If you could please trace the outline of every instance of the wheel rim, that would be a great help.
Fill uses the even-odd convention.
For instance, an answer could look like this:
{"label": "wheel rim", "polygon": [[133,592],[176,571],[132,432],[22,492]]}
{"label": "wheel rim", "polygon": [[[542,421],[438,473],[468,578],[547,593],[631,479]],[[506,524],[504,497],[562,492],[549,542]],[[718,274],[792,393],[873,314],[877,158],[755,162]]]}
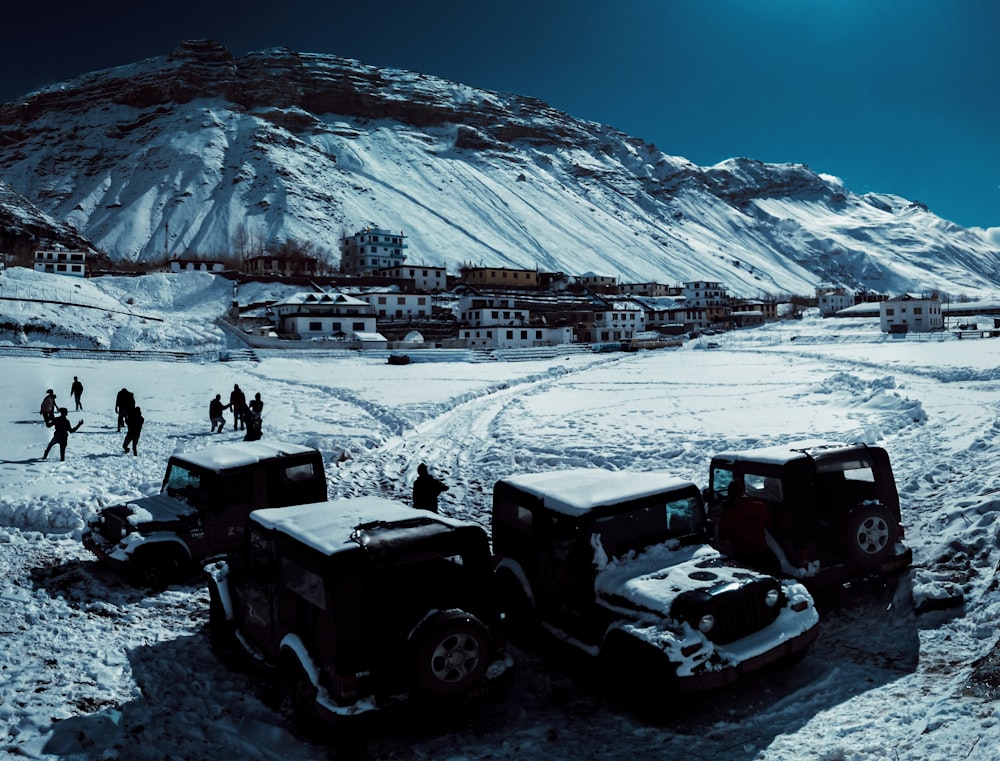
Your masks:
{"label": "wheel rim", "polygon": [[468,632],[462,632],[449,635],[438,644],[431,655],[431,671],[437,680],[447,683],[456,683],[468,678],[474,673],[480,662],[480,644],[478,638]]}
{"label": "wheel rim", "polygon": [[887,546],[889,539],[889,527],[885,519],[877,516],[872,516],[867,518],[859,525],[856,537],[857,545],[861,551],[869,555],[877,555]]}

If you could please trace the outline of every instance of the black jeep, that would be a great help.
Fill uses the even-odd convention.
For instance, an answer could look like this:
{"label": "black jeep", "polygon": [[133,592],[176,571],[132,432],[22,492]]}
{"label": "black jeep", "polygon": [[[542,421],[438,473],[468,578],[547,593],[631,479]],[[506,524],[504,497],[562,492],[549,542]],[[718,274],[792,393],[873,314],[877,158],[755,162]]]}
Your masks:
{"label": "black jeep", "polygon": [[136,583],[158,588],[177,580],[206,559],[228,552],[242,544],[246,517],[254,509],[314,502],[327,499],[327,487],[322,454],[315,449],[295,444],[257,441],[218,445],[170,457],[159,494],[108,507],[90,518],[82,536],[83,544],[106,565],[129,574]]}
{"label": "black jeep", "polygon": [[818,634],[818,616],[808,591],[796,581],[784,581],[731,563],[709,544],[702,498],[697,485],[662,473],[571,469],[506,477],[495,484],[493,494],[493,536],[498,582],[512,637],[524,634],[536,636],[543,631],[586,654],[599,657],[594,674],[625,676],[638,674],[660,693],[691,692],[717,687],[776,661],[791,661],[801,657]]}
{"label": "black jeep", "polygon": [[386,707],[399,706],[415,695],[429,702],[459,706],[505,687],[513,673],[513,662],[505,650],[488,538],[482,527],[376,497],[364,497],[253,512],[248,520],[244,546],[225,560],[205,566],[210,578],[210,634],[214,648],[223,656],[242,652],[274,668],[288,687],[294,721],[304,730],[316,730],[322,723],[358,717]]}
{"label": "black jeep", "polygon": [[819,444],[803,447],[776,447],[721,453],[712,457],[706,498],[715,528],[726,507],[731,482],[741,483],[746,495],[767,505],[769,545],[783,571],[798,578],[813,589],[871,575],[883,576],[910,566],[913,551],[904,546],[899,497],[887,452],[883,448],[859,444],[841,445]]}

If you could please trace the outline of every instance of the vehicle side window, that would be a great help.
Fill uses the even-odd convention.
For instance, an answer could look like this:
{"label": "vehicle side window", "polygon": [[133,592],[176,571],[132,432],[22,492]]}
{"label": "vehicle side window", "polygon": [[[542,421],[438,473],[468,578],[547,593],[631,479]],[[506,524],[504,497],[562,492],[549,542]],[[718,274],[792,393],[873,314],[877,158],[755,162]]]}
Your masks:
{"label": "vehicle side window", "polygon": [[307,462],[287,466],[284,469],[284,476],[287,481],[292,482],[296,482],[309,481],[315,477],[315,470],[313,462]]}
{"label": "vehicle side window", "polygon": [[728,488],[734,477],[733,471],[727,468],[717,468],[712,469],[711,485],[711,489],[716,498],[724,498],[728,492]]}
{"label": "vehicle side window", "polygon": [[243,554],[244,569],[248,576],[259,582],[266,582],[273,578],[274,568],[272,543],[256,531],[250,531],[248,552]]}
{"label": "vehicle side window", "polygon": [[323,579],[318,575],[287,558],[282,558],[281,563],[282,580],[285,587],[319,609],[326,609],[326,597]]}
{"label": "vehicle side window", "polygon": [[783,502],[783,486],[780,478],[747,473],[744,477],[744,482],[747,495],[756,499],[773,502]]}

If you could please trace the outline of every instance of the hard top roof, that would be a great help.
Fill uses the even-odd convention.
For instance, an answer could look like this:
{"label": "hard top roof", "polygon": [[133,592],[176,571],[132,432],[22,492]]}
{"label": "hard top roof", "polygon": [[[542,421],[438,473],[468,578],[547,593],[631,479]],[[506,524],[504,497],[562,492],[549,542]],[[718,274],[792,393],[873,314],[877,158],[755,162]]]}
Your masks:
{"label": "hard top roof", "polygon": [[831,457],[842,457],[846,454],[853,454],[880,449],[861,443],[849,444],[811,441],[801,443],[735,451],[719,452],[712,457],[713,461],[747,462],[751,461],[774,465],[783,465],[796,460],[811,458],[816,461]]}
{"label": "hard top roof", "polygon": [[171,459],[191,464],[204,469],[218,472],[222,470],[252,465],[260,461],[290,455],[307,453],[317,451],[310,447],[286,442],[266,441],[256,441],[252,442],[239,442],[210,446],[200,450],[173,454]]}
{"label": "hard top roof", "polygon": [[251,513],[250,521],[266,529],[277,531],[292,537],[328,556],[339,552],[357,548],[358,544],[351,540],[351,535],[359,525],[381,522],[390,523],[420,520],[453,528],[468,526],[466,522],[410,507],[402,503],[375,496],[365,496],[286,507],[260,509]]}
{"label": "hard top roof", "polygon": [[572,468],[539,473],[517,475],[502,479],[502,482],[541,499],[546,508],[568,515],[579,516],[587,513],[598,507],[618,504],[690,487],[697,488],[693,483],[664,472],[656,471],[612,471],[601,469]]}

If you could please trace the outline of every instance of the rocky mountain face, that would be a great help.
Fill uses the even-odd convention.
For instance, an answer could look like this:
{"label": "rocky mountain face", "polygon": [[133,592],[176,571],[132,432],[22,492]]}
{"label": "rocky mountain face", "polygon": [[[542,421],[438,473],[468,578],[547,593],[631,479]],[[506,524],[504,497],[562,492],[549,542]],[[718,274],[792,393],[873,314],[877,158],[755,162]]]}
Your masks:
{"label": "rocky mountain face", "polygon": [[[190,40],[169,54],[49,86],[0,107],[0,180],[66,231],[83,236],[114,260],[151,261],[176,256],[249,255],[286,241],[305,244],[337,264],[340,238],[370,224],[406,233],[408,262],[457,267],[464,263],[610,275],[632,282],[724,281],[735,294],[808,293],[822,281],[891,292],[939,289],[955,294],[995,289],[1000,280],[1000,252],[981,235],[940,219],[920,204],[890,195],[859,195],[802,165],[772,165],[741,158],[704,168],[601,124],[575,119],[531,98],[482,90],[407,71],[374,68],[353,60],[275,49],[235,58],[221,44]],[[0,228],[5,205],[14,201],[0,195]]]}

